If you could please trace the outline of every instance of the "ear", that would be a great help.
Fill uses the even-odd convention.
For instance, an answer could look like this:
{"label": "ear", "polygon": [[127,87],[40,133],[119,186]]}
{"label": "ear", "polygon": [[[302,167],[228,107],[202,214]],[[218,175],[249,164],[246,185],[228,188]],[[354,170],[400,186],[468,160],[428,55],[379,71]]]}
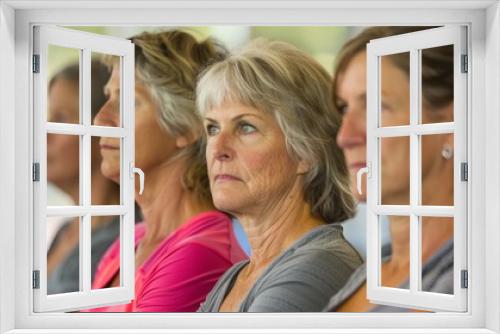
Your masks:
{"label": "ear", "polygon": [[308,162],[304,160],[300,160],[297,167],[297,174],[301,175],[305,174],[310,171],[311,168],[311,164]]}
{"label": "ear", "polygon": [[180,149],[184,148],[194,143],[199,137],[192,133],[188,133],[186,134],[177,136],[176,139],[176,147]]}
{"label": "ear", "polygon": [[180,136],[176,137],[176,147],[180,149],[183,148],[184,148],[189,145],[191,141],[187,138],[189,137],[185,135]]}

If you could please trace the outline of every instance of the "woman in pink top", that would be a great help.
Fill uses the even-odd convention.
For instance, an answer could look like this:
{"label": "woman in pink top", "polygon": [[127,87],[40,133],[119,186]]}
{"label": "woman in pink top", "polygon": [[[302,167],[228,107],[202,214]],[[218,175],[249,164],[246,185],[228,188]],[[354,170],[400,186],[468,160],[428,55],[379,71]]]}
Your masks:
{"label": "woman in pink top", "polygon": [[[156,33],[143,33],[131,38],[135,46],[136,85],[135,90],[135,165],[143,170],[146,175],[144,193],[135,198],[144,216],[144,223],[136,226],[135,245],[136,277],[135,282],[135,298],[130,304],[105,307],[89,310],[103,312],[172,312],[195,311],[224,271],[246,257],[234,238],[230,217],[214,210],[207,179],[202,137],[203,126],[195,111],[195,87],[197,74],[205,64],[224,56],[225,50],[213,41],[198,42],[189,34],[175,30]],[[108,98],[93,122],[102,126],[120,126],[120,65],[109,60],[113,70],[111,77],[104,90]],[[103,258],[97,270],[92,288],[119,287],[119,244],[117,240]],[[120,139],[103,137],[100,141],[100,147],[103,158],[101,170],[106,177],[118,182],[120,174]]]}

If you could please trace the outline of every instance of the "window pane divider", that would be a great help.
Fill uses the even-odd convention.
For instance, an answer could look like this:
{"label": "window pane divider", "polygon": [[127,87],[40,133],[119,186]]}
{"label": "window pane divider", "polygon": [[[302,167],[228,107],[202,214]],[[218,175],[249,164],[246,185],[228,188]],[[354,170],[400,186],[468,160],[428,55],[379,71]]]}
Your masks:
{"label": "window pane divider", "polygon": [[[80,265],[80,290],[84,292],[90,291],[91,283],[91,215],[85,214],[80,220],[80,251],[79,255]],[[83,127],[87,130],[91,123],[91,102],[89,97],[91,96],[91,50],[85,48],[81,50],[80,73],[80,111]],[[82,153],[80,161],[80,169],[82,194],[80,200],[84,207],[89,207],[91,203],[91,180],[92,176],[91,165],[91,135],[86,131],[81,140],[82,144]]]}
{"label": "window pane divider", "polygon": [[412,215],[432,217],[454,217],[455,213],[455,208],[452,206],[433,206],[411,205],[378,205],[373,208],[374,213],[377,215],[383,215],[408,216]]}
{"label": "window pane divider", "polygon": [[455,127],[453,122],[442,122],[444,123],[423,124],[419,124],[400,126],[379,128],[375,129],[375,137],[392,137],[409,136],[413,134],[418,135],[428,135],[445,134],[454,133]]}
{"label": "window pane divider", "polygon": [[126,136],[126,131],[124,128],[120,128],[97,126],[59,123],[47,122],[46,129],[47,133],[59,134],[74,135],[84,135],[88,134],[91,136],[107,137],[120,138]]}
{"label": "window pane divider", "polygon": [[124,215],[127,211],[125,205],[96,205],[92,206],[48,206],[46,211],[48,217],[75,217],[82,216],[88,214],[95,216],[107,216]]}

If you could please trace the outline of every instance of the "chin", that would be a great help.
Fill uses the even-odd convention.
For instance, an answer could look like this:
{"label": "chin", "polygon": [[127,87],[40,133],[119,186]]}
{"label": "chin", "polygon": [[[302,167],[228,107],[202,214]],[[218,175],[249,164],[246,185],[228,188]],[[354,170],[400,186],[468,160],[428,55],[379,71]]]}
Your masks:
{"label": "chin", "polygon": [[102,173],[104,177],[115,182],[116,183],[120,184],[120,177],[119,170],[117,171],[114,169],[109,169],[104,166],[101,169],[101,173]]}
{"label": "chin", "polygon": [[227,195],[228,194],[218,195],[214,194],[216,195],[213,195],[213,199],[214,205],[218,210],[228,212],[230,213],[236,211],[236,210],[239,206],[237,201],[235,201],[235,198]]}

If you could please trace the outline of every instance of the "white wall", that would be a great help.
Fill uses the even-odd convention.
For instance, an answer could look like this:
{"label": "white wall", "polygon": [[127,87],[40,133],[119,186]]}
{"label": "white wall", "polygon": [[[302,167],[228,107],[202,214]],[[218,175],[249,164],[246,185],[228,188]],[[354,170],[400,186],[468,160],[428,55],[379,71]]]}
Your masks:
{"label": "white wall", "polygon": [[15,224],[11,223],[15,221],[14,209],[15,171],[14,167],[15,158],[14,153],[16,148],[12,144],[14,140],[15,109],[11,99],[6,98],[14,96],[14,87],[13,83],[14,77],[14,24],[15,18],[13,9],[0,2],[0,222],[5,230],[10,232],[0,234],[0,262],[1,272],[10,274],[0,276],[0,334],[14,327],[14,320],[13,305],[8,303],[14,299],[13,293],[14,289],[14,245],[12,238]]}
{"label": "white wall", "polygon": [[[486,108],[486,134],[487,138],[486,153],[487,163],[485,173],[488,177],[486,189],[486,208],[485,217],[486,221],[494,221],[494,233],[488,233],[486,236],[486,257],[490,254],[498,254],[500,246],[498,242],[500,233],[500,222],[498,218],[500,214],[500,204],[497,202],[500,195],[500,179],[499,175],[500,167],[500,136],[499,132],[500,128],[500,66],[499,62],[500,56],[500,4],[498,3],[493,5],[488,8],[486,26],[487,35],[486,44],[486,72],[487,80],[491,80],[495,84],[486,86],[486,101],[488,101]],[[493,288],[485,292],[486,302],[486,309],[493,310],[500,310],[500,285],[498,281],[489,282]],[[500,318],[499,314],[495,314],[487,313],[486,319],[486,327],[496,332],[500,332]],[[498,277],[500,269],[500,258],[490,260],[495,261],[496,265],[486,267],[486,281],[493,280],[493,274]]]}

